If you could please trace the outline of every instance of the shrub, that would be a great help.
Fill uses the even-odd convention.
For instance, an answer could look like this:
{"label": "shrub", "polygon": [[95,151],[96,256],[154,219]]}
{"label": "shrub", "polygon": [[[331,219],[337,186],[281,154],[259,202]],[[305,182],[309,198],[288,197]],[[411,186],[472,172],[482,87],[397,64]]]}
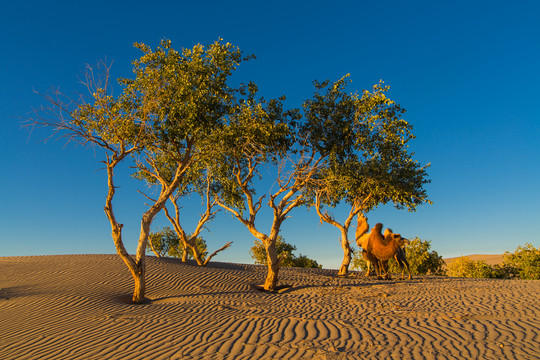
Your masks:
{"label": "shrub", "polygon": [[367,263],[364,259],[361,254],[361,250],[359,251],[354,251],[353,256],[351,263],[351,267],[354,271],[355,270],[367,271]]}
{"label": "shrub", "polygon": [[[416,237],[405,246],[406,257],[410,266],[411,273],[414,275],[424,275],[428,274],[437,275],[445,275],[444,262],[441,255],[440,257],[436,251],[429,251],[431,246],[431,242],[426,240],[422,240]],[[352,262],[352,268],[355,269],[367,270],[367,264],[359,251],[354,254]],[[401,273],[399,266],[393,258],[389,260],[390,271],[396,273]]]}
{"label": "shrub", "polygon": [[511,275],[514,275],[521,279],[535,280],[540,279],[540,248],[535,248],[531,243],[526,243],[524,247],[520,246],[513,253],[505,252],[504,257],[503,266],[511,270]]}
{"label": "shrub", "polygon": [[[304,255],[300,254],[297,258],[292,252],[296,250],[295,246],[285,242],[282,236],[278,236],[276,243],[276,250],[277,256],[282,258],[281,266],[288,267],[320,268],[323,268],[315,260],[311,259]],[[256,241],[250,252],[251,257],[255,260],[255,264],[267,264],[265,247],[260,241]]]}
{"label": "shrub", "polygon": [[488,278],[512,278],[527,279],[531,280],[540,279],[540,248],[536,248],[531,244],[527,243],[524,247],[520,246],[513,253],[505,252],[502,265],[489,266],[483,261],[473,261],[463,256],[448,264],[448,271],[450,276],[463,277]]}
{"label": "shrub", "polygon": [[475,261],[463,256],[462,256],[447,264],[448,271],[448,275],[452,277],[484,278],[491,278],[492,268],[484,261]]}

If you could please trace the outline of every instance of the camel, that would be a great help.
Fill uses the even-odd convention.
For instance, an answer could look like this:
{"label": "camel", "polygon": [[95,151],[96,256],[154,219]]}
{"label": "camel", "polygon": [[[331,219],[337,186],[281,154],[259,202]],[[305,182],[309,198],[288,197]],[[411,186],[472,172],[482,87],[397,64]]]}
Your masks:
{"label": "camel", "polygon": [[384,262],[389,260],[391,258],[396,256],[400,248],[404,246],[407,240],[401,237],[401,235],[388,232],[386,238],[381,232],[383,224],[378,223],[372,228],[368,241],[367,239],[366,247],[363,247],[363,251],[374,257],[379,261],[378,272],[378,277],[383,277],[382,271],[385,270],[384,278],[389,280],[388,268]]}
{"label": "camel", "polygon": [[369,226],[365,217],[358,217],[356,233],[356,244],[363,249],[362,254],[368,265],[366,276],[370,276],[372,272],[372,264],[379,278],[383,278],[383,270],[385,274],[384,278],[389,280],[388,265],[388,260],[393,256],[402,270],[402,274],[401,279],[404,279],[405,266],[409,274],[409,279],[412,279],[409,266],[403,246],[408,243],[407,239],[402,238],[400,234],[394,234],[391,229],[386,229],[384,235],[381,234],[382,224],[377,223],[370,233],[366,233]]}
{"label": "camel", "polygon": [[[402,271],[401,280],[404,280],[405,268],[405,266],[409,275],[408,278],[411,281],[412,277],[410,270],[409,264],[406,258],[406,252],[404,246],[400,246],[397,251],[394,257],[394,258]],[[388,228],[387,228],[383,234],[386,240],[386,237],[393,233],[392,229]],[[409,243],[409,240],[405,239],[404,238],[404,243],[407,244]],[[387,262],[385,262],[384,264],[385,268],[387,266]],[[387,269],[386,272],[388,272]]]}

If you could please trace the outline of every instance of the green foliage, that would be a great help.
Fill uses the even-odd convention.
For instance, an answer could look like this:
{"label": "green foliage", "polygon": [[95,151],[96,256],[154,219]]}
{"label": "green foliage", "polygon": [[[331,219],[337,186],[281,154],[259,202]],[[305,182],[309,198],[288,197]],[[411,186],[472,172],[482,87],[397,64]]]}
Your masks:
{"label": "green foliage", "polygon": [[147,251],[151,251],[152,249],[156,252],[161,256],[168,255],[170,249],[178,245],[180,240],[179,239],[175,232],[168,227],[166,227],[161,230],[162,231],[150,233],[149,236],[147,246]]}
{"label": "green foliage", "polygon": [[535,248],[532,244],[528,243],[523,246],[519,246],[513,253],[505,252],[503,263],[500,265],[489,266],[483,261],[473,261],[466,257],[461,257],[448,264],[448,272],[450,276],[461,277],[490,278],[516,278],[521,279],[536,280],[540,279],[540,248]]}
{"label": "green foliage", "polygon": [[451,261],[447,266],[448,275],[452,277],[484,278],[492,278],[492,268],[484,261],[475,261],[463,256]]}
{"label": "green foliage", "polygon": [[[410,266],[411,273],[414,275],[445,275],[444,264],[442,257],[435,251],[430,251],[431,246],[431,242],[426,240],[422,240],[416,237],[405,246],[406,258]],[[367,270],[367,264],[360,252],[355,252],[352,262],[352,268],[355,269]],[[401,273],[399,266],[394,259],[389,259],[389,268],[392,273]]]}
{"label": "green foliage", "polygon": [[[304,255],[297,256],[292,253],[296,250],[295,246],[285,242],[282,236],[278,236],[276,243],[276,250],[277,256],[282,258],[281,266],[288,267],[320,268],[323,267],[314,260],[310,259]],[[250,250],[251,257],[255,260],[255,264],[267,264],[266,251],[264,245],[257,240],[254,245]]]}
{"label": "green foliage", "polygon": [[[166,256],[178,258],[182,258],[186,250],[188,259],[194,258],[192,251],[189,247],[185,247],[178,236],[170,227],[164,227],[161,231],[152,233],[149,236],[149,242],[147,246],[147,251],[151,251],[152,248],[162,256]],[[197,236],[196,240],[196,244],[203,259],[208,255],[207,246],[205,240]]]}
{"label": "green foliage", "polygon": [[287,157],[293,145],[293,125],[295,116],[294,111],[283,111],[283,98],[267,100],[263,99],[256,99],[257,87],[251,82],[240,91],[245,97],[239,100],[228,120],[228,124],[218,133],[216,133],[209,148],[213,149],[208,160],[212,165],[212,171],[220,185],[220,198],[224,204],[234,207],[242,214],[246,207],[247,199],[246,192],[252,195],[257,192],[254,186],[254,180],[261,177],[260,171],[262,167],[278,164],[279,160]]}
{"label": "green foliage", "polygon": [[[443,258],[435,251],[429,251],[431,247],[431,242],[426,240],[422,240],[415,236],[405,247],[406,257],[409,263],[411,272],[413,274],[420,274],[443,275],[445,274],[444,267],[445,264]],[[395,261],[391,261],[390,268],[392,272],[400,272],[399,267]]]}
{"label": "green foliage", "polygon": [[540,279],[540,247],[536,248],[531,243],[526,243],[524,247],[520,246],[512,253],[506,252],[504,256],[503,268],[511,269],[513,270],[509,272],[521,279],[537,280]]}
{"label": "green foliage", "polygon": [[[314,100],[307,101],[304,105],[308,120],[304,130],[310,134],[310,141],[314,143],[318,151],[326,151],[329,155],[324,167],[310,184],[308,192],[317,193],[322,204],[333,206],[344,201],[365,213],[379,205],[391,202],[398,208],[406,208],[410,211],[415,210],[418,205],[430,202],[423,186],[429,182],[426,170],[429,165],[421,166],[411,158],[413,154],[408,152],[408,142],[414,138],[411,125],[400,117],[406,111],[387,96],[390,87],[381,84],[374,86],[372,92],[364,91],[361,97],[356,94],[345,94],[346,77],[331,85],[327,82],[317,84],[319,92],[326,88],[325,96],[317,93]],[[329,125],[335,135],[330,140],[327,129]]]}
{"label": "green foliage", "polygon": [[357,270],[365,272],[367,271],[367,263],[362,256],[361,251],[354,251],[351,263],[351,267],[353,270]]}

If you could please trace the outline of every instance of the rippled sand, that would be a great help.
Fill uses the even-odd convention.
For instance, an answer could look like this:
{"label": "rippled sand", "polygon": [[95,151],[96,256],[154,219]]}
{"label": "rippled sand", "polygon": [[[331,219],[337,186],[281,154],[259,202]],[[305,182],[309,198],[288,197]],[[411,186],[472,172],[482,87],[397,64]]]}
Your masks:
{"label": "rippled sand", "polygon": [[267,270],[263,266],[214,263],[205,268],[184,264],[177,260],[148,258],[148,274],[147,295],[152,302],[142,305],[133,305],[126,302],[132,290],[132,281],[127,269],[117,255],[67,255],[63,256],[0,257],[0,359],[388,359],[538,359],[540,355],[540,281],[490,280],[432,277],[403,281],[380,281],[359,276],[338,279],[335,271],[314,269],[281,269],[280,283],[293,286],[278,293],[266,293],[256,290],[253,285],[262,283]]}

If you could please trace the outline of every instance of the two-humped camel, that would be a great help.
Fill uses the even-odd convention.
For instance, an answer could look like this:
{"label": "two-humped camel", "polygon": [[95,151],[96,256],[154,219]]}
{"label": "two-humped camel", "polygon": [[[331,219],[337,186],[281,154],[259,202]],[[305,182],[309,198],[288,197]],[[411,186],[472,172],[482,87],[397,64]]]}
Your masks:
{"label": "two-humped camel", "polygon": [[388,262],[390,258],[394,257],[402,271],[401,279],[404,279],[405,268],[406,266],[410,280],[412,277],[409,266],[403,246],[408,243],[407,239],[402,238],[400,234],[394,234],[391,229],[386,229],[383,236],[382,231],[382,224],[378,223],[374,226],[370,233],[367,232],[369,226],[365,217],[359,217],[356,232],[356,239],[357,245],[363,249],[362,254],[368,265],[366,276],[370,276],[371,265],[372,263],[379,278],[389,279]]}

